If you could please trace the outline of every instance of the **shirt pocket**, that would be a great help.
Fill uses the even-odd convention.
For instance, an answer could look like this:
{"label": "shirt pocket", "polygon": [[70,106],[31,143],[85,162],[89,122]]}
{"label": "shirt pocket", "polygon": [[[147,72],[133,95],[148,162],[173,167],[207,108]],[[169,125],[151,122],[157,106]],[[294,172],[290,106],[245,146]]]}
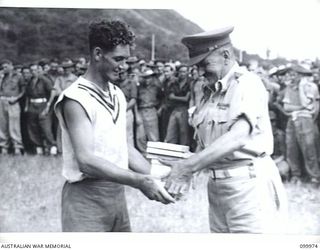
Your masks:
{"label": "shirt pocket", "polygon": [[217,123],[218,125],[222,125],[228,122],[228,110],[219,108],[218,111]]}
{"label": "shirt pocket", "polygon": [[217,111],[217,116],[216,120],[217,120],[216,130],[217,136],[220,136],[224,134],[228,131],[229,125],[229,107],[225,106],[224,107],[220,106]]}
{"label": "shirt pocket", "polygon": [[197,118],[194,122],[195,126],[195,139],[199,141],[201,146],[204,147],[206,147],[210,145],[214,139],[215,137],[215,128],[216,122],[214,118],[215,117],[210,116],[210,112],[209,114],[203,115],[202,116]]}

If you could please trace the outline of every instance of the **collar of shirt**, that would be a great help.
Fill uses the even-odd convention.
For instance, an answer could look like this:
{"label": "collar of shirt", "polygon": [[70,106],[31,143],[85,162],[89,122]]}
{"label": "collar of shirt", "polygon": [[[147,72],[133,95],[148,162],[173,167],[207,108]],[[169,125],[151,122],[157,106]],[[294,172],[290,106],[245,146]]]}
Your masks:
{"label": "collar of shirt", "polygon": [[108,99],[112,101],[112,96],[116,93],[114,93],[116,89],[115,85],[113,83],[109,82],[108,83],[108,89],[106,90],[104,90],[99,86],[95,83],[91,81],[90,81],[85,78],[81,76],[79,77],[83,79],[92,86],[108,100]]}
{"label": "collar of shirt", "polygon": [[215,85],[216,89],[220,89],[221,92],[225,92],[228,88],[229,87],[231,78],[234,77],[235,73],[240,72],[241,72],[240,66],[239,66],[237,62],[235,62],[231,69],[229,71],[222,79],[218,80],[216,84]]}

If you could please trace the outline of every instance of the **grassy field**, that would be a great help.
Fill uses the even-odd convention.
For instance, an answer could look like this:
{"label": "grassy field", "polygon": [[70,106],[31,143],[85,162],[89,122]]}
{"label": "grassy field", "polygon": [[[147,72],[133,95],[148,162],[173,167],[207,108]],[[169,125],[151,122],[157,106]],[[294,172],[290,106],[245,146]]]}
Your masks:
{"label": "grassy field", "polygon": [[[64,181],[61,175],[61,158],[38,156],[21,156],[17,157],[7,156],[1,156],[0,161],[0,232],[61,232],[60,219],[60,193]],[[208,218],[207,211],[208,207],[206,193],[206,176],[201,175],[196,181],[195,188],[187,195],[186,199],[175,204],[166,206],[146,199],[139,191],[128,187],[126,190],[127,194],[128,206],[133,232],[209,232]],[[319,188],[310,184],[294,185],[287,182],[286,186],[289,202],[289,229],[288,233],[310,235],[320,234],[320,195]]]}

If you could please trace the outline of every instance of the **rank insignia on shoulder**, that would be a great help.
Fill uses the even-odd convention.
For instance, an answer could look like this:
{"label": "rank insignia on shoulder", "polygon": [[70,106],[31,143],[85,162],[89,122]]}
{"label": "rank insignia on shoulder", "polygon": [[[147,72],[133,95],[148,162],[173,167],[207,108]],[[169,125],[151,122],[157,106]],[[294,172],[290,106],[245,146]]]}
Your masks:
{"label": "rank insignia on shoulder", "polygon": [[230,104],[226,103],[218,103],[217,105],[219,109],[225,110],[230,107]]}
{"label": "rank insignia on shoulder", "polygon": [[242,72],[236,72],[234,73],[235,79],[241,78],[240,77],[244,74]]}

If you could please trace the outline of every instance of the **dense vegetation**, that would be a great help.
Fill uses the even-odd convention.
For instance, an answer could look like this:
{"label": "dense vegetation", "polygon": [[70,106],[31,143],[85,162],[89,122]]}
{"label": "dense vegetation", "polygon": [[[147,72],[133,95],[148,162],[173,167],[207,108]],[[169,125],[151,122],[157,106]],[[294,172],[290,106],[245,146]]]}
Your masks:
{"label": "dense vegetation", "polygon": [[73,58],[82,55],[87,56],[87,39],[88,25],[90,21],[102,17],[123,20],[130,24],[137,37],[136,47],[133,49],[132,54],[149,59],[151,55],[151,40],[152,34],[155,34],[156,48],[156,57],[166,59],[175,58],[184,61],[187,57],[187,50],[180,42],[182,36],[202,31],[200,27],[187,20],[173,10],[156,10],[112,9],[88,9],[18,8],[0,8],[0,57],[5,58],[10,58],[16,62],[28,62],[31,60],[37,60],[41,58],[58,58],[69,57]]}

